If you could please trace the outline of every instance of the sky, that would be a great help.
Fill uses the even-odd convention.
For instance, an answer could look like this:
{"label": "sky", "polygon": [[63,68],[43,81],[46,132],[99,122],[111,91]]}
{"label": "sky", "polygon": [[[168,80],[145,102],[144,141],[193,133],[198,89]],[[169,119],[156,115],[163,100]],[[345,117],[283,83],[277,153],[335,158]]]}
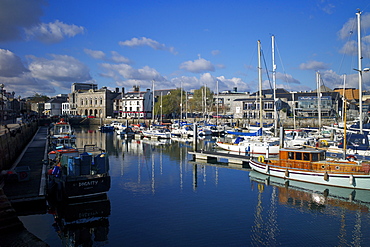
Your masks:
{"label": "sky", "polygon": [[[370,67],[370,2],[366,0],[274,0],[104,0],[0,0],[0,82],[5,85],[5,90],[23,98],[37,94],[52,96],[69,93],[73,82],[97,83],[99,88],[104,86],[110,89],[125,88],[125,92],[132,91],[133,85],[138,85],[142,91],[149,89],[167,89],[182,88],[187,91],[206,86],[216,93],[237,88],[238,92],[258,92],[258,56],[257,43],[260,39],[262,50],[262,72],[263,89],[272,89],[272,58],[274,53],[276,66],[276,87],[292,91],[308,91],[317,89],[316,73],[320,73],[321,85],[331,88],[358,88],[358,53],[357,12],[361,11],[362,69]],[[362,72],[363,90],[370,90],[370,73]],[[275,37],[274,52],[272,52],[271,36]]]}

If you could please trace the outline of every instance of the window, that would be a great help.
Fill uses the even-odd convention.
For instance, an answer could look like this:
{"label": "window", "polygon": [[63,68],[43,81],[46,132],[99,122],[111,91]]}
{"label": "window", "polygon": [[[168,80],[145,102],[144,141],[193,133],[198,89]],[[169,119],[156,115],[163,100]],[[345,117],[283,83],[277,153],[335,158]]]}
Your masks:
{"label": "window", "polygon": [[303,160],[307,161],[311,160],[310,159],[309,155],[310,157],[309,153],[303,153],[304,158],[303,159]]}
{"label": "window", "polygon": [[293,152],[289,152],[288,155],[288,159],[294,159],[294,153]]}
{"label": "window", "polygon": [[302,153],[297,152],[296,155],[296,160],[302,160]]}
{"label": "window", "polygon": [[318,161],[319,159],[318,160],[319,156],[317,153],[313,153],[312,156],[312,161]]}

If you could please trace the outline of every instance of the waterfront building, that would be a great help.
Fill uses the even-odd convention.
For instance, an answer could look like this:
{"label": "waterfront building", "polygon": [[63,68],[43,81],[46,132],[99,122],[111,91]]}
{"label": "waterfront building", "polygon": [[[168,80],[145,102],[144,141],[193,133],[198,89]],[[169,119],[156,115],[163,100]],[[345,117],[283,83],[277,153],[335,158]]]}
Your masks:
{"label": "waterfront building", "polygon": [[75,103],[70,104],[70,113],[73,115],[90,116],[102,118],[106,118],[108,116],[112,116],[113,110],[113,99],[119,95],[119,92],[110,90],[106,87],[102,87],[101,89],[96,89],[92,88],[88,90],[82,90],[74,91],[70,96],[70,100]]}
{"label": "waterfront building", "polygon": [[44,115],[50,116],[58,116],[62,115],[62,103],[68,102],[67,101],[68,96],[66,95],[61,94],[48,100],[44,105],[44,112],[43,110]]}

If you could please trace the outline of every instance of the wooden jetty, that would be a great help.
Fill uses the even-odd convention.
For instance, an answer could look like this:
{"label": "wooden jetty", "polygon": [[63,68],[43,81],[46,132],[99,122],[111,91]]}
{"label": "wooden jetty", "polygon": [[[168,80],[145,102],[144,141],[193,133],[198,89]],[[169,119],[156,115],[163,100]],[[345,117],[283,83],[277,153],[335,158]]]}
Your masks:
{"label": "wooden jetty", "polygon": [[194,160],[204,160],[208,162],[218,162],[222,159],[226,159],[230,166],[234,165],[238,165],[244,168],[250,168],[249,166],[250,156],[244,155],[238,155],[226,153],[222,153],[209,151],[192,151],[187,153],[193,155]]}

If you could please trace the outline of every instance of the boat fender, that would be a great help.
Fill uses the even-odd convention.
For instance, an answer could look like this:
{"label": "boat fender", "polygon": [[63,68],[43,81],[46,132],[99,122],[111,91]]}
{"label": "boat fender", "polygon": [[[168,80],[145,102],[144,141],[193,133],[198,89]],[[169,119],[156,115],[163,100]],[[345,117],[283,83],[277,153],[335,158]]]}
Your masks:
{"label": "boat fender", "polygon": [[329,180],[329,176],[327,172],[325,172],[324,176],[324,180],[327,181]]}
{"label": "boat fender", "polygon": [[285,177],[289,177],[289,170],[287,168],[285,172]]}
{"label": "boat fender", "polygon": [[258,162],[263,163],[264,163],[264,158],[265,160],[264,156],[260,155],[258,158]]}
{"label": "boat fender", "polygon": [[349,178],[349,181],[350,185],[354,185],[354,178],[352,174],[351,174]]}
{"label": "boat fender", "polygon": [[356,161],[357,160],[356,156],[352,155],[349,155],[345,158],[349,161]]}

